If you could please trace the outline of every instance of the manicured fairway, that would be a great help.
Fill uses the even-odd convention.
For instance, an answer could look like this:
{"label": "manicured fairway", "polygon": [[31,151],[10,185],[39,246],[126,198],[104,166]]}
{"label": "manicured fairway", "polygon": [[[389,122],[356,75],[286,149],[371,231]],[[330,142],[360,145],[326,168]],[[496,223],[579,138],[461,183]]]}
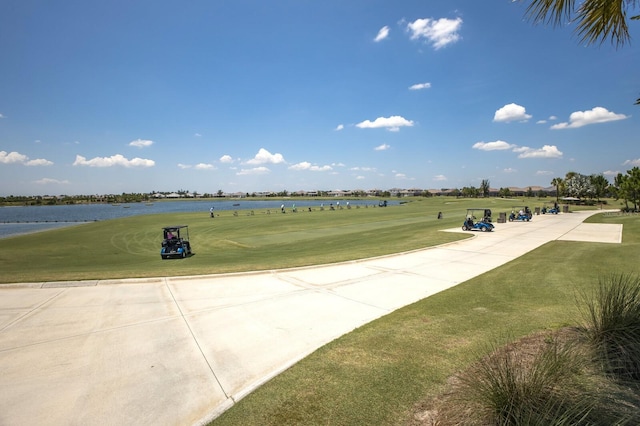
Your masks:
{"label": "manicured fairway", "polygon": [[[490,207],[497,218],[497,212],[510,210],[515,201],[498,199],[480,200],[447,198],[430,199],[419,198],[398,206],[342,209],[334,211],[315,209],[311,212],[301,208],[298,213],[271,211],[224,211],[212,219],[208,214],[196,213],[149,215],[79,225],[69,228],[4,239],[0,245],[0,260],[4,269],[0,282],[31,282],[188,275],[273,269],[350,260],[411,250],[458,240],[467,236],[437,231],[442,229],[461,226],[467,207]],[[182,260],[162,260],[159,253],[163,226],[187,223],[195,256]],[[444,219],[437,220],[438,211],[443,213]]]}
{"label": "manicured fairway", "polygon": [[595,215],[588,222],[623,223],[623,244],[588,243],[564,241],[551,242],[501,267],[376,320],[328,344],[255,391],[214,421],[211,425],[361,425],[424,425],[416,420],[429,406],[429,399],[441,393],[451,376],[482,356],[495,344],[537,332],[575,325],[581,321],[577,298],[598,286],[598,278],[611,272],[640,274],[636,259],[640,258],[640,215]]}

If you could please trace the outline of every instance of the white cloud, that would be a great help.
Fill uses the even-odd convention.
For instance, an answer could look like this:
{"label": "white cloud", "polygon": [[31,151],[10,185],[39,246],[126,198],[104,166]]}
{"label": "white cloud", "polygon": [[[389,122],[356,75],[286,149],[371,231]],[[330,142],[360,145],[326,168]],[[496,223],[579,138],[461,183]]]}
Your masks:
{"label": "white cloud", "polygon": [[254,158],[246,162],[246,164],[256,165],[263,164],[276,164],[283,163],[284,159],[282,155],[278,153],[272,154],[264,148],[260,148],[259,152],[258,152]]}
{"label": "white cloud", "polygon": [[442,175],[438,175],[434,176],[433,180],[438,181],[446,181],[447,179],[447,177],[446,176],[441,174]]}
{"label": "white cloud", "polygon": [[7,117],[5,116],[4,115],[0,113],[0,119],[3,119]]}
{"label": "white cloud", "polygon": [[591,110],[585,111],[577,111],[570,114],[569,122],[558,123],[550,127],[551,129],[555,129],[578,128],[586,125],[620,120],[630,118],[623,114],[616,114],[607,110],[606,108],[600,107],[595,107]]}
{"label": "white cloud", "polygon": [[478,142],[473,145],[472,148],[475,149],[486,151],[502,150],[506,150],[511,149],[517,146],[504,141],[498,140],[491,142]]}
{"label": "white cloud", "polygon": [[0,151],[0,163],[6,164],[10,164],[15,163],[23,164],[29,160],[27,156],[14,151],[14,152],[7,153],[6,151]]}
{"label": "white cloud", "polygon": [[262,167],[258,167],[250,169],[241,169],[238,173],[237,171],[236,175],[259,175],[269,173],[270,171],[267,167],[261,166]]}
{"label": "white cloud", "polygon": [[334,130],[336,131],[340,131],[344,129],[344,125],[343,124],[339,124]]}
{"label": "white cloud", "polygon": [[424,39],[432,45],[437,50],[450,44],[459,41],[461,37],[458,32],[463,22],[461,18],[452,19],[442,18],[436,20],[428,18],[424,19],[418,19],[415,21],[407,24],[407,31],[411,33],[411,39]]}
{"label": "white cloud", "polygon": [[431,83],[427,82],[423,83],[415,84],[409,87],[409,90],[418,90],[427,89],[431,87]]}
{"label": "white cloud", "polygon": [[547,120],[541,119],[543,120],[539,120],[535,123],[538,124],[546,124],[547,122]]}
{"label": "white cloud", "polygon": [[8,153],[5,151],[0,151],[0,164],[21,164],[27,166],[48,166],[54,163],[50,161],[45,159],[39,159],[29,160],[29,157],[23,154],[14,151]]}
{"label": "white cloud", "polygon": [[196,167],[193,167],[197,170],[208,170],[215,169],[215,167],[211,164],[204,163],[200,163],[194,166]]}
{"label": "white cloud", "polygon": [[551,171],[541,170],[540,170],[535,173],[535,174],[539,176],[545,176],[552,175],[555,173]]}
{"label": "white cloud", "polygon": [[34,181],[37,184],[43,185],[50,184],[69,184],[69,180],[59,180],[51,178],[45,178]]}
{"label": "white cloud", "polygon": [[139,139],[129,143],[129,146],[137,147],[138,148],[142,148],[151,146],[154,142],[150,140],[145,140]]}
{"label": "white cloud", "polygon": [[153,160],[138,158],[128,159],[120,154],[117,154],[110,157],[96,157],[88,161],[85,157],[76,154],[76,159],[73,164],[75,166],[104,167],[110,167],[119,166],[128,168],[137,167],[152,167],[156,164]]}
{"label": "white cloud", "polygon": [[383,40],[387,38],[390,30],[388,26],[385,26],[381,28],[378,33],[374,39],[374,42],[378,42]]}
{"label": "white cloud", "polygon": [[354,171],[360,171],[371,172],[375,172],[376,170],[376,168],[370,167],[357,167],[357,166],[349,169],[349,170]]}
{"label": "white cloud", "polygon": [[611,176],[613,177],[617,176],[620,172],[618,171],[614,171],[608,170],[603,172],[603,175],[607,176]]}
{"label": "white cloud", "polygon": [[224,155],[218,160],[222,163],[233,163],[233,158],[229,155]]}
{"label": "white cloud", "polygon": [[183,169],[188,169],[192,167],[193,166],[185,164],[179,163],[177,164],[178,168],[185,170]]}
{"label": "white cloud", "polygon": [[504,170],[503,168],[503,173],[513,173],[517,172],[517,169],[511,168],[505,168]]}
{"label": "white cloud", "polygon": [[413,121],[408,120],[401,116],[391,116],[389,117],[377,117],[374,121],[366,120],[355,125],[360,128],[386,128],[390,131],[399,131],[400,127],[409,127],[413,126]]}
{"label": "white cloud", "polygon": [[493,122],[505,122],[518,121],[525,122],[533,116],[526,114],[525,107],[513,103],[506,105],[499,109],[495,112]]}
{"label": "white cloud", "polygon": [[360,176],[356,176],[356,180],[364,180],[365,178],[364,176],[358,175]]}
{"label": "white cloud", "polygon": [[375,151],[382,151],[390,149],[390,145],[386,144],[382,144],[374,148]]}
{"label": "white cloud", "polygon": [[639,159],[627,160],[623,163],[623,165],[640,166],[640,157]]}
{"label": "white cloud", "polygon": [[53,162],[50,161],[45,159],[33,159],[35,160],[30,160],[24,163],[27,166],[46,166],[53,165]]}
{"label": "white cloud", "polygon": [[199,133],[196,133],[195,132],[194,137],[200,137],[203,136]]}
{"label": "white cloud", "polygon": [[544,145],[542,148],[538,149],[527,147],[522,147],[514,148],[513,151],[519,153],[518,158],[561,158],[563,154],[556,146],[550,145]]}
{"label": "white cloud", "polygon": [[331,166],[327,165],[323,166],[312,165],[311,163],[307,162],[300,162],[289,167],[289,169],[299,171],[307,170],[310,171],[329,171],[333,170]]}

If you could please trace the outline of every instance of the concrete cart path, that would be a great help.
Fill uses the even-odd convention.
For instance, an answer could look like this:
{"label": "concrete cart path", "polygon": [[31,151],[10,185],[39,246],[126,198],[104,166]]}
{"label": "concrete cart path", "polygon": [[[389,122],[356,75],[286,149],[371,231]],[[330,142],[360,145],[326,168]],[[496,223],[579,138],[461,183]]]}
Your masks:
{"label": "concrete cart path", "polygon": [[390,312],[458,284],[512,260],[552,240],[569,239],[574,232],[580,241],[620,242],[621,226],[605,226],[605,232],[596,232],[597,226],[580,227],[583,220],[597,211],[535,216],[531,222],[496,224],[495,233],[474,233],[474,238],[441,246],[397,255],[324,266],[254,273],[136,280],[32,283],[0,287],[0,425],[38,424],[43,425],[175,425],[198,424],[214,418],[252,390],[328,342]]}

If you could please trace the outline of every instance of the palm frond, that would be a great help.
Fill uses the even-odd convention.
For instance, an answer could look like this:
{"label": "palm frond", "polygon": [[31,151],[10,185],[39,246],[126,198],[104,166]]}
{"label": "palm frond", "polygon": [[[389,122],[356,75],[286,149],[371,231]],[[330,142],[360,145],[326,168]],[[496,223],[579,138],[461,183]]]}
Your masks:
{"label": "palm frond", "polygon": [[626,11],[627,4],[625,0],[585,0],[580,6],[577,11],[577,19],[578,25],[576,30],[582,41],[588,44],[604,43],[608,38],[618,48],[631,40],[628,29]]}
{"label": "palm frond", "polygon": [[564,22],[570,21],[572,13],[574,10],[575,0],[532,0],[526,11],[526,15],[536,23],[552,23],[555,25],[560,25]]}

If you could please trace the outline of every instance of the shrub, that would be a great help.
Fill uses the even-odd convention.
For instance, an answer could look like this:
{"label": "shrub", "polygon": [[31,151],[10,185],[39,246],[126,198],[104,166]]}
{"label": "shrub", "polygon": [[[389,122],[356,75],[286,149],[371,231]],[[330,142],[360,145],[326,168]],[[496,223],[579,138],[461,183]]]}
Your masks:
{"label": "shrub", "polygon": [[586,312],[582,311],[586,320],[586,325],[583,331],[589,341],[593,346],[597,361],[601,363],[605,373],[619,379],[626,381],[631,380],[635,381],[640,380],[640,278],[629,274],[612,274],[599,280],[599,285],[592,295],[583,295]]}

